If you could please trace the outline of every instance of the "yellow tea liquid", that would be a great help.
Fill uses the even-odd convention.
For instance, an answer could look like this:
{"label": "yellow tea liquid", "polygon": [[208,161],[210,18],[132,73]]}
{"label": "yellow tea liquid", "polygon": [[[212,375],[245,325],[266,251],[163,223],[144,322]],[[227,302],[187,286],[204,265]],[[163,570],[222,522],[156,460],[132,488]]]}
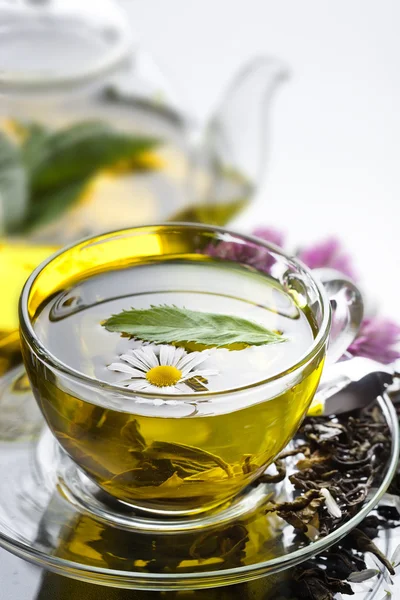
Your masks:
{"label": "yellow tea liquid", "polygon": [[[322,358],[317,356],[287,389],[276,386],[272,389],[251,386],[289,369],[307,353],[314,340],[314,326],[292,298],[271,278],[233,263],[189,255],[180,259],[145,264],[103,272],[76,283],[54,295],[40,307],[34,321],[35,332],[50,353],[74,370],[113,386],[115,394],[105,390],[87,395],[75,386],[43,372],[40,363],[33,364],[26,356],[27,367],[35,395],[50,426],[64,449],[98,485],[115,497],[137,506],[180,513],[199,512],[222,503],[233,496],[259,475],[293,436],[310,403],[321,374]],[[126,390],[120,382],[127,377],[109,369],[110,364],[119,362],[122,354],[143,347],[143,343],[107,330],[100,324],[113,314],[132,308],[148,308],[152,305],[172,305],[193,310],[240,316],[281,332],[288,339],[283,343],[257,346],[214,349],[200,367],[218,372],[206,378],[194,378],[187,386],[188,398],[174,399],[173,393],[156,400],[118,395]],[[235,393],[212,396],[212,392],[223,392],[247,387],[248,392],[239,396]],[[184,348],[188,353],[202,349],[189,344]],[[198,391],[211,393],[194,397]]]}

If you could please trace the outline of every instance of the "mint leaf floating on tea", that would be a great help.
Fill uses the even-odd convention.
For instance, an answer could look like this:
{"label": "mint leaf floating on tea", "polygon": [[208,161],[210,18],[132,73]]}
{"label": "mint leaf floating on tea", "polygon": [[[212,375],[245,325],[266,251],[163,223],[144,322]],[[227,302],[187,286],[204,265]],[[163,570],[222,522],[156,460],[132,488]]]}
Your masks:
{"label": "mint leaf floating on tea", "polygon": [[275,343],[280,343],[286,340],[281,333],[266,328],[261,324],[236,316],[196,311],[174,306],[163,305],[159,306],[152,306],[148,309],[130,309],[112,316],[101,324],[109,331],[129,335],[139,340],[161,344],[192,342],[213,347],[229,346],[236,343],[256,346]]}

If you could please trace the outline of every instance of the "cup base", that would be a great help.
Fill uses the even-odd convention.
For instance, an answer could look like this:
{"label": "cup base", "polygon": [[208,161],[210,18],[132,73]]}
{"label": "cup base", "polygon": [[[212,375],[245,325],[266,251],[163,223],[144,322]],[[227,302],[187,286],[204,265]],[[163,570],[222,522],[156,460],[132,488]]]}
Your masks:
{"label": "cup base", "polygon": [[127,530],[137,530],[147,532],[177,533],[213,527],[236,520],[259,510],[262,505],[270,501],[273,495],[279,494],[279,485],[272,485],[260,483],[245,489],[241,494],[217,507],[199,514],[178,516],[166,511],[149,510],[118,500],[102,489],[85,474],[69,457],[61,448],[53,437],[50,431],[46,427],[37,446],[36,457],[36,466],[43,479],[56,477],[59,490],[66,500],[78,510],[88,512],[103,523]]}

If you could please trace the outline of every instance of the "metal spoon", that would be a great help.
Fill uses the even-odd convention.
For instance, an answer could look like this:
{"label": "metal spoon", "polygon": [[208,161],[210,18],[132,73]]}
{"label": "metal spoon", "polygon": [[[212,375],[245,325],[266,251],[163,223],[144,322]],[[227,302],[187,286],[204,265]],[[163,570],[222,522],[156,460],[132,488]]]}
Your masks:
{"label": "metal spoon", "polygon": [[362,357],[357,357],[338,362],[328,367],[324,373],[313,401],[308,412],[308,416],[317,416],[343,413],[366,407],[382,394],[385,389],[393,384],[395,379],[400,377],[395,365],[384,365],[376,361]]}

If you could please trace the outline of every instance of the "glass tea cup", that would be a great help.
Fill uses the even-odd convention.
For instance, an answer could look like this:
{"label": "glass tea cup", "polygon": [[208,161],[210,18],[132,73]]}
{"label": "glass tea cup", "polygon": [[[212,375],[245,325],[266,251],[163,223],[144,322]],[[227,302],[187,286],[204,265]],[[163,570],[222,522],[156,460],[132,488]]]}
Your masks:
{"label": "glass tea cup", "polygon": [[[34,395],[50,429],[63,451],[88,478],[113,498],[154,515],[195,515],[219,506],[234,498],[259,477],[295,434],[313,399],[329,349],[335,359],[344,352],[362,317],[358,292],[350,282],[334,273],[324,275],[329,282],[329,296],[323,284],[302,264],[279,249],[258,239],[203,225],[173,223],[127,229],[94,237],[63,249],[48,259],[32,273],[23,290],[20,301],[20,326],[23,357]],[[66,336],[76,344],[77,352],[98,352],[75,320],[86,308],[101,307],[116,298],[128,298],[140,296],[148,298],[148,306],[157,304],[158,293],[169,293],[171,268],[186,274],[178,279],[180,291],[205,298],[202,307],[211,298],[244,303],[257,311],[271,296],[271,286],[295,312],[292,320],[306,318],[313,333],[304,351],[283,368],[272,370],[263,362],[258,380],[246,380],[246,362],[242,362],[243,378],[221,389],[207,388],[200,377],[200,388],[165,393],[166,387],[132,389],[102,378],[94,368],[91,373],[65,360],[65,355],[50,348],[47,330],[37,328],[38,319],[49,304],[53,303],[49,321],[68,319],[74,333]],[[229,359],[248,349],[241,344],[216,350]],[[162,348],[154,344],[145,346],[162,365]],[[180,356],[204,350],[188,342],[180,351]],[[216,268],[217,277],[199,277],[198,268]],[[142,278],[140,268],[152,269],[157,276]],[[125,347],[136,342],[111,333]],[[284,358],[287,347],[284,343],[276,346]],[[68,342],[62,337],[56,340],[60,349]],[[337,317],[332,329],[332,306]],[[176,352],[176,347],[170,343],[168,352]]]}

